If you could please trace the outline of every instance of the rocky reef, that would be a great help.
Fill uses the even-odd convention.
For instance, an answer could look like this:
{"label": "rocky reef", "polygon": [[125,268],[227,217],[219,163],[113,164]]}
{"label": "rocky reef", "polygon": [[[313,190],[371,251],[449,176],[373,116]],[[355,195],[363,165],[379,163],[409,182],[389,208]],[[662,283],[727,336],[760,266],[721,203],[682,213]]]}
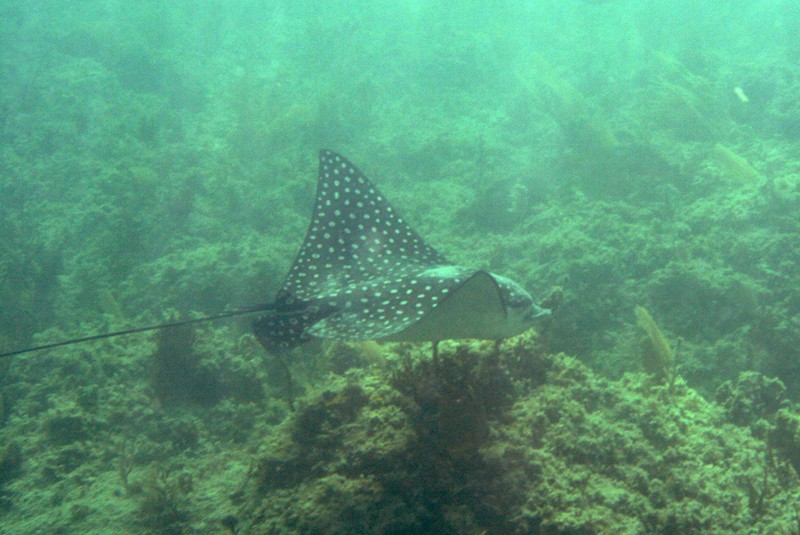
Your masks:
{"label": "rocky reef", "polygon": [[[708,402],[679,379],[669,388],[651,374],[629,373],[617,381],[601,378],[571,356],[546,354],[535,335],[530,334],[496,348],[490,343],[445,344],[437,369],[423,351],[400,345],[390,348],[401,367],[385,377],[373,368],[354,368],[339,376],[332,376],[321,389],[299,404],[298,410],[281,424],[262,446],[245,484],[235,497],[239,525],[245,533],[639,533],[760,532],[794,528],[795,512],[789,505],[800,489],[793,463],[766,441],[755,437],[726,406]],[[741,393],[734,383],[728,389],[740,404],[749,391],[744,380]]]}

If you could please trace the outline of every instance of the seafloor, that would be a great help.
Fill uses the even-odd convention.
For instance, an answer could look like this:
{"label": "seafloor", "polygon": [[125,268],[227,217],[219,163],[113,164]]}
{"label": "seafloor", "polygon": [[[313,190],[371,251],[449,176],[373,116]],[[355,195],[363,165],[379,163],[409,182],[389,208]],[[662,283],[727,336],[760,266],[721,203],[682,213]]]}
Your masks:
{"label": "seafloor", "polygon": [[[305,346],[291,355],[295,411],[289,411],[285,376],[241,321],[125,337],[0,360],[0,532],[5,534],[378,533],[800,533],[800,68],[796,49],[764,49],[765,36],[741,30],[758,17],[730,21],[717,38],[681,18],[679,40],[625,11],[625,3],[574,3],[605,22],[539,28],[528,47],[508,28],[467,19],[416,30],[413,49],[403,24],[376,30],[368,10],[329,20],[288,14],[263,33],[255,8],[236,17],[199,16],[188,7],[138,8],[128,24],[87,2],[55,14],[8,7],[0,19],[0,199],[0,350],[208,313],[271,299],[301,242],[312,202],[318,148],[338,149],[364,169],[415,229],[451,260],[510,276],[541,298],[560,295],[555,313],[535,331],[503,343],[451,342],[441,344],[438,370],[427,345],[322,343]],[[621,21],[639,26],[637,38],[602,30]],[[770,33],[791,32],[800,16],[787,15]],[[199,27],[203,40],[183,39]]]}
{"label": "seafloor", "polygon": [[[15,377],[34,377],[7,387],[2,460],[3,522],[8,533],[690,533],[792,533],[797,522],[800,458],[800,414],[780,382],[751,371],[721,385],[714,399],[707,400],[678,376],[659,381],[652,373],[628,372],[618,379],[605,379],[574,358],[549,348],[551,332],[546,326],[541,337],[530,333],[496,346],[492,343],[443,343],[436,370],[427,348],[411,344],[325,344],[304,350],[302,375],[316,385],[304,387],[292,414],[281,395],[285,385],[270,378],[261,361],[261,350],[249,335],[235,341],[228,329],[202,330],[194,341],[190,330],[163,331],[156,344],[122,339],[15,364]],[[113,366],[96,357],[115,354]]]}

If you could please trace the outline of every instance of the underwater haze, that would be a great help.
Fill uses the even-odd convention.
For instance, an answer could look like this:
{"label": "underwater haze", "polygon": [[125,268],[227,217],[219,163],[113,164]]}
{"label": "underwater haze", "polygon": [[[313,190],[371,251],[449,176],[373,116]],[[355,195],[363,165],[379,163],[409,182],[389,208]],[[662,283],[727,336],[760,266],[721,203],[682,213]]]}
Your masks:
{"label": "underwater haze", "polygon": [[455,264],[507,275],[553,312],[524,334],[503,341],[443,340],[434,359],[429,343],[318,341],[295,348],[280,361],[263,349],[246,318],[123,336],[0,359],[0,533],[9,534],[609,533],[797,533],[800,481],[800,4],[794,0],[422,1],[6,1],[0,2],[0,352],[271,302],[280,288],[306,233],[313,207],[320,149],[332,149],[355,163],[428,244]]}

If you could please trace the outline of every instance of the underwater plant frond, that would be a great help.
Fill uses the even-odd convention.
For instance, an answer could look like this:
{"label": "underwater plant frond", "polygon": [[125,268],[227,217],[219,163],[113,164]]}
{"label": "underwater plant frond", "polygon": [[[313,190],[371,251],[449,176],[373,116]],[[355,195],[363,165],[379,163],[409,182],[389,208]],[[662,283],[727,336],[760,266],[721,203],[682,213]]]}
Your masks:
{"label": "underwater plant frond", "polygon": [[675,357],[673,350],[650,314],[646,309],[636,305],[635,310],[638,325],[647,335],[641,339],[642,363],[644,370],[660,381],[665,382],[673,378]]}

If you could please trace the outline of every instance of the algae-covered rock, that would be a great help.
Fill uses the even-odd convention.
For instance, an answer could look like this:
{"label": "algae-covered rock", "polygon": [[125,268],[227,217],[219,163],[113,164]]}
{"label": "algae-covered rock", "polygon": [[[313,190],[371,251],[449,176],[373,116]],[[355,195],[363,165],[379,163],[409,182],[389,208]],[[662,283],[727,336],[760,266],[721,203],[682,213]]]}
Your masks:
{"label": "algae-covered rock", "polygon": [[[292,418],[280,425],[283,432],[275,435],[252,473],[245,504],[239,515],[243,526],[251,533],[293,532],[298,533],[351,532],[380,532],[407,515],[402,497],[390,488],[404,483],[402,477],[412,471],[406,465],[408,453],[416,439],[408,414],[402,408],[407,404],[396,391],[369,378],[350,373],[347,379],[337,379],[316,397],[301,404]],[[356,529],[360,525],[373,527],[368,531]]]}
{"label": "algae-covered rock", "polygon": [[749,426],[755,435],[761,438],[765,437],[765,428],[769,427],[768,420],[772,419],[777,411],[788,403],[786,396],[786,387],[780,379],[768,377],[754,371],[746,371],[741,373],[735,381],[726,381],[717,388],[715,395],[716,400],[721,406],[730,420],[734,423],[741,426]]}
{"label": "algae-covered rock", "polygon": [[768,468],[763,454],[764,444],[750,436],[749,431],[724,423],[721,412],[679,381],[671,395],[666,388],[649,386],[643,375],[628,375],[619,381],[605,381],[586,370],[573,382],[563,380],[567,371],[584,367],[569,357],[555,356],[555,365],[549,374],[562,378],[557,385],[549,382],[513,406],[514,423],[497,428],[497,440],[485,450],[485,460],[502,475],[492,485],[522,533],[542,529],[552,532],[627,533],[660,532],[744,532],[761,514],[782,515],[762,504],[758,510],[751,490],[765,480],[775,494],[783,493],[778,481],[787,474],[785,465]]}
{"label": "algae-covered rock", "polygon": [[795,470],[800,471],[800,413],[796,408],[786,407],[777,412],[775,416],[775,427],[771,434],[770,439],[771,444],[783,453],[786,459],[794,466]]}
{"label": "algae-covered rock", "polygon": [[[769,455],[765,441],[753,437],[748,428],[732,425],[722,408],[702,398],[678,378],[671,387],[656,384],[645,374],[629,374],[617,381],[601,378],[571,356],[543,354],[535,336],[529,333],[495,349],[487,343],[442,344],[437,368],[425,353],[400,345],[386,351],[407,361],[390,382],[361,369],[331,380],[320,393],[307,399],[292,418],[283,423],[266,444],[242,494],[238,518],[248,533],[375,533],[396,532],[463,533],[753,533],[793,524],[793,512],[784,506],[796,493],[794,470],[781,456]],[[787,426],[787,444],[795,444],[795,427]]]}
{"label": "algae-covered rock", "polygon": [[19,476],[22,470],[23,460],[23,455],[21,446],[15,442],[5,444],[0,452],[0,511],[11,505],[11,499],[6,494],[5,485]]}

